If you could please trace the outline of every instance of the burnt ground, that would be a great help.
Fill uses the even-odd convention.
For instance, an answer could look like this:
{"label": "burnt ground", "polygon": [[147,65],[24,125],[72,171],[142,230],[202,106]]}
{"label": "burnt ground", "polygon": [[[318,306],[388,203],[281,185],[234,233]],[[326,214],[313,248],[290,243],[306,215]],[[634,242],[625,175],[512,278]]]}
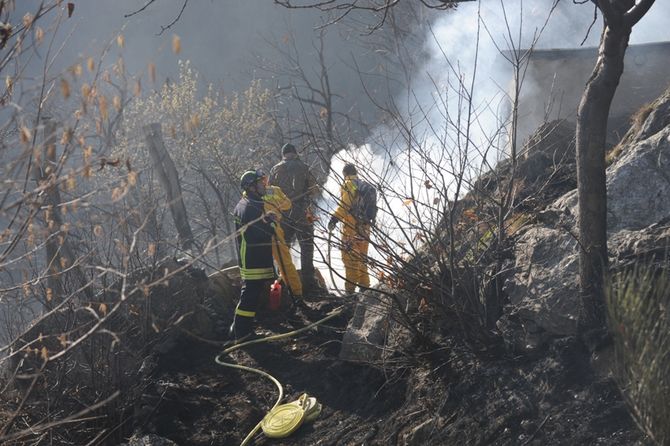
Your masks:
{"label": "burnt ground", "polygon": [[[258,445],[380,445],[395,444],[418,445],[621,445],[646,444],[629,415],[615,383],[609,378],[601,378],[593,372],[587,354],[570,338],[556,340],[534,356],[514,357],[503,354],[474,354],[455,339],[444,339],[436,345],[390,361],[383,367],[342,362],[337,357],[346,316],[328,322],[328,326],[293,339],[251,346],[229,354],[230,361],[268,371],[284,385],[286,401],[295,400],[303,391],[315,396],[323,405],[323,412],[314,423],[304,425],[286,440],[269,439],[258,433],[252,443]],[[222,367],[213,361],[222,348],[189,338],[180,341],[170,352],[159,358],[153,373],[146,382],[133,419],[136,433],[154,433],[183,445],[238,445],[276,400],[277,390],[269,380],[251,373]],[[292,325],[279,318],[266,318],[258,328],[267,334],[289,331],[309,323],[306,318]],[[339,303],[335,297],[325,298],[309,316],[314,322]]]}

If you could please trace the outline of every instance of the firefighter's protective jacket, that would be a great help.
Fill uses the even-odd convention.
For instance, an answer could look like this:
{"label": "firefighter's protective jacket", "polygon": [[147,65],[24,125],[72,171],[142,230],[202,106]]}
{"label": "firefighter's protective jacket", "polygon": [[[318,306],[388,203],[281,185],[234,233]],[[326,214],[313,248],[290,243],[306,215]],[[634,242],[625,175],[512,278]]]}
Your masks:
{"label": "firefighter's protective jacket", "polygon": [[234,211],[234,215],[237,237],[237,249],[241,278],[245,280],[261,280],[274,278],[274,273],[272,251],[272,239],[274,232],[274,225],[264,216],[264,202],[261,197],[254,193],[246,193],[238,203]]}
{"label": "firefighter's protective jacket", "polygon": [[279,218],[275,221],[279,222],[283,211],[284,213],[292,208],[292,202],[281,189],[280,187],[272,185],[266,186],[266,194],[262,197],[265,204],[264,209],[266,213],[273,213]]}
{"label": "firefighter's protective jacket", "polygon": [[284,159],[270,170],[269,183],[279,187],[289,199],[292,204],[290,211],[285,214],[290,220],[301,221],[306,218],[306,212],[312,203],[312,201],[318,193],[318,186],[315,178],[308,166],[293,153],[284,154]]}
{"label": "firefighter's protective jacket", "polygon": [[345,177],[341,190],[341,198],[334,215],[342,224],[342,258],[345,268],[345,291],[353,292],[356,285],[369,288],[370,282],[367,264],[367,256],[369,244],[370,228],[369,224],[357,220],[351,212],[352,206],[358,192],[355,182],[357,175],[351,175]]}
{"label": "firefighter's protective jacket", "polygon": [[302,283],[291,257],[289,248],[285,240],[285,235],[280,223],[281,213],[289,210],[292,205],[290,200],[283,192],[280,187],[271,185],[266,187],[266,194],[262,197],[265,204],[264,208],[265,212],[275,214],[277,218],[275,225],[275,236],[273,240],[272,250],[274,258],[279,268],[280,273],[291,292],[296,297],[301,297],[303,293]]}
{"label": "firefighter's protective jacket", "polygon": [[356,184],[354,180],[358,179],[357,175],[345,176],[344,182],[341,187],[340,201],[338,206],[333,215],[342,223],[342,236],[343,240],[356,238],[357,234],[357,227],[360,227],[361,225],[354,216],[351,211],[357,192]]}

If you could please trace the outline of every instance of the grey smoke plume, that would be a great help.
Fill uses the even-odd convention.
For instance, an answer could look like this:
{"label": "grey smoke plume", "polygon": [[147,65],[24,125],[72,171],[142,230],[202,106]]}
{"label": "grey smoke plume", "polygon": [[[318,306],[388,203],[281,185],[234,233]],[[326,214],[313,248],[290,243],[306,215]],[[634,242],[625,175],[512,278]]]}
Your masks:
{"label": "grey smoke plume", "polygon": [[[63,40],[71,34],[58,59],[65,65],[82,56],[94,56],[100,53],[103,47],[120,33],[125,36],[126,46],[122,52],[129,71],[134,74],[144,71],[148,62],[153,61],[162,77],[174,77],[177,70],[177,58],[189,59],[207,81],[217,83],[223,81],[227,88],[233,89],[248,80],[248,63],[252,52],[263,47],[263,36],[273,33],[282,36],[288,23],[298,35],[298,40],[308,45],[311,40],[311,33],[319,17],[316,11],[290,11],[275,5],[271,1],[257,0],[214,2],[202,1],[190,2],[177,22],[161,33],[162,28],[170,24],[179,14],[183,0],[158,0],[139,13],[126,18],[148,3],[144,0],[88,0],[76,2],[73,17],[62,21],[57,41]],[[17,18],[27,12],[35,12],[41,0],[22,0],[17,2]],[[171,51],[171,39],[175,34],[180,36],[182,43],[182,53],[176,57]]]}
{"label": "grey smoke plume", "polygon": [[[593,46],[598,44],[602,27],[600,14],[594,24],[594,7],[591,3],[581,4],[565,1],[558,1],[554,10],[550,13],[552,1],[542,0],[507,0],[476,3],[463,3],[454,14],[445,14],[434,26],[434,36],[427,37],[427,44],[431,49],[432,58],[425,70],[435,76],[449,71],[448,66],[460,66],[468,80],[472,78],[474,71],[475,51],[478,51],[477,70],[474,91],[475,103],[481,107],[488,103],[493,105],[491,112],[496,115],[501,112],[498,98],[504,96],[510,84],[511,65],[505,61],[499,52],[530,48],[536,36],[541,33],[535,44],[536,49],[560,48],[565,49]],[[657,2],[650,11],[633,30],[631,44],[661,41],[670,41],[670,29],[662,21],[670,15],[670,5],[666,2]],[[489,135],[498,123],[494,116],[480,119]],[[523,84],[530,98],[534,87],[534,79],[529,76]],[[479,20],[480,46],[475,46]],[[587,80],[577,80],[575,88],[579,89]],[[423,85],[412,87],[416,89],[425,88],[425,79]]]}
{"label": "grey smoke plume", "polygon": [[[434,144],[436,139],[447,141],[455,145],[466,123],[444,124],[464,111],[457,100],[464,94],[470,94],[474,118],[470,129],[473,147],[482,147],[490,143],[491,136],[500,130],[505,113],[511,78],[511,66],[500,52],[529,48],[534,42],[537,49],[560,48],[575,48],[598,45],[603,20],[599,16],[589,32],[590,26],[594,20],[594,8],[592,4],[575,4],[569,1],[525,0],[506,0],[504,1],[468,2],[460,4],[457,10],[444,12],[435,22],[424,41],[430,58],[415,75],[413,81],[395,103],[406,120],[416,123],[414,129],[428,145]],[[658,1],[636,27],[631,37],[631,44],[670,40],[670,29],[662,21],[670,15],[670,4]],[[533,78],[528,76],[521,87],[531,95],[535,87]],[[375,138],[394,129],[379,127],[371,139],[373,150]],[[475,167],[478,157],[475,153],[469,160]],[[585,85],[585,78],[576,88]],[[397,150],[392,150],[393,156],[397,157]],[[388,159],[384,166],[390,167]],[[393,164],[398,165],[396,158]]]}
{"label": "grey smoke plume", "polygon": [[[388,197],[390,202],[381,213],[387,217],[381,221],[392,238],[402,241],[404,232],[395,226],[390,215],[406,214],[407,220],[430,221],[429,210],[424,205],[413,211],[404,198],[418,193],[423,203],[433,203],[439,198],[435,192],[422,187],[425,182],[453,170],[453,160],[464,160],[468,166],[463,173],[471,179],[506,155],[504,135],[499,133],[505,124],[512,67],[501,56],[501,51],[525,49],[532,45],[538,33],[543,31],[535,43],[538,49],[597,46],[603,22],[600,15],[589,32],[594,16],[594,6],[590,3],[578,4],[568,1],[559,1],[550,16],[552,0],[502,0],[459,4],[458,10],[445,12],[434,23],[424,42],[430,58],[415,75],[407,90],[395,100],[404,121],[411,123],[416,143],[437,162],[433,166],[410,164],[412,142],[407,140],[397,127],[381,126],[375,130],[368,144],[338,154],[333,164],[336,172],[328,181],[327,189],[336,195],[338,182],[337,168],[347,160],[366,167],[371,177],[385,176],[380,181],[390,183],[397,196]],[[657,2],[637,26],[631,36],[631,44],[670,40],[670,29],[665,22],[670,15],[670,5],[666,2]],[[472,101],[472,121],[453,122],[469,110],[458,100],[471,93],[465,102]],[[532,97],[537,87],[530,75],[522,84],[527,97]],[[464,142],[463,134],[469,132],[470,143]],[[386,140],[386,146],[380,149],[379,139]],[[447,179],[450,195],[456,192]],[[578,89],[585,84],[585,79],[574,87]],[[332,199],[327,207],[335,206]]]}

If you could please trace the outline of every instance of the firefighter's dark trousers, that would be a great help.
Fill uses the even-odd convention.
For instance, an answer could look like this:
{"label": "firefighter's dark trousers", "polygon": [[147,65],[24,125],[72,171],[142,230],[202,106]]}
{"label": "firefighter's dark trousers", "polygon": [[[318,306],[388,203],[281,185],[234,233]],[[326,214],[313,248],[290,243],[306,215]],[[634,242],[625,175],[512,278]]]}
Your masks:
{"label": "firefighter's dark trousers", "polygon": [[265,279],[259,280],[244,280],[241,289],[240,300],[235,310],[233,330],[234,338],[239,339],[253,332],[254,326],[254,321],[260,300],[263,295],[267,293],[270,285],[270,280]]}
{"label": "firefighter's dark trousers", "polygon": [[302,292],[307,293],[309,289],[313,287],[315,282],[314,273],[313,257],[314,251],[314,225],[305,221],[295,221],[291,219],[286,219],[282,221],[282,228],[284,229],[286,244],[290,247],[297,238],[300,248],[301,270],[302,285],[305,290]]}

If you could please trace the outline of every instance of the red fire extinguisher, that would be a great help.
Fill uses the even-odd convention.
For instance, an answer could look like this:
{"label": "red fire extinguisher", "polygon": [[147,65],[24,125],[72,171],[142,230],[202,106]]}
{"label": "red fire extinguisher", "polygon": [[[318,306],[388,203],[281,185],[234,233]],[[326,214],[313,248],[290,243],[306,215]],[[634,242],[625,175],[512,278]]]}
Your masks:
{"label": "red fire extinguisher", "polygon": [[269,306],[270,310],[276,311],[280,308],[281,302],[281,298],[282,288],[281,284],[279,280],[275,280],[273,284],[270,287],[269,302]]}

